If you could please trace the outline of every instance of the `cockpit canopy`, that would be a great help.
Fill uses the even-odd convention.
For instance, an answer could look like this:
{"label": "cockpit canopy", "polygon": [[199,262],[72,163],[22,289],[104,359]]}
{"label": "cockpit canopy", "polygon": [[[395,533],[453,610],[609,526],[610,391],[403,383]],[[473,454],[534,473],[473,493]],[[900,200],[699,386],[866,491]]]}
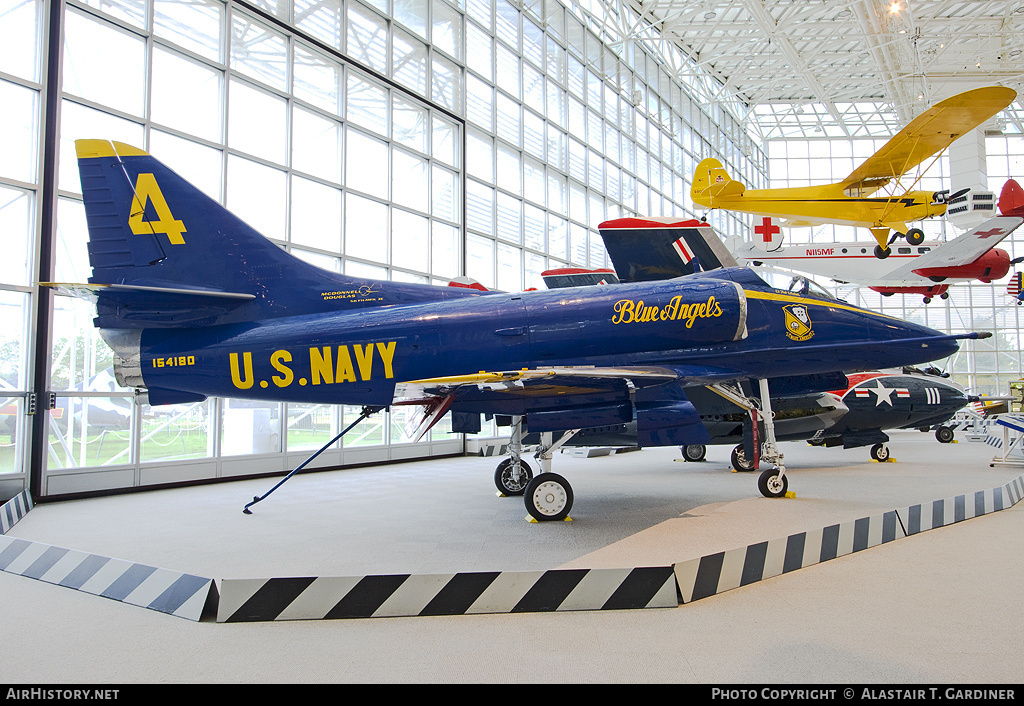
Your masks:
{"label": "cockpit canopy", "polygon": [[839,301],[836,297],[815,282],[804,275],[784,270],[767,267],[750,267],[768,286],[778,290],[787,291],[800,296],[807,296],[835,301]]}

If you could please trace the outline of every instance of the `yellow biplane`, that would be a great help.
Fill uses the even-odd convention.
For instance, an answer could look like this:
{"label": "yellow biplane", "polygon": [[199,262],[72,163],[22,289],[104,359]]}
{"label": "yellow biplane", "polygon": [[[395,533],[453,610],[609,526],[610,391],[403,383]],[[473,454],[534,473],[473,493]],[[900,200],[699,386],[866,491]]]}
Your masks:
{"label": "yellow biplane", "polygon": [[[731,178],[718,160],[709,158],[699,162],[694,174],[690,197],[697,205],[785,219],[784,226],[808,226],[827,223],[867,227],[879,243],[878,256],[887,254],[890,237],[905,237],[912,244],[921,244],[925,234],[918,228],[908,230],[907,223],[946,213],[948,192],[912,190],[920,176],[905,188],[899,183],[901,178],[933,156],[937,159],[952,142],[1006,108],[1016,97],[1016,90],[995,86],[966,91],[939,102],[913,120],[841,182],[818,186],[769,189],[749,189]],[[876,193],[893,183],[883,194]]]}

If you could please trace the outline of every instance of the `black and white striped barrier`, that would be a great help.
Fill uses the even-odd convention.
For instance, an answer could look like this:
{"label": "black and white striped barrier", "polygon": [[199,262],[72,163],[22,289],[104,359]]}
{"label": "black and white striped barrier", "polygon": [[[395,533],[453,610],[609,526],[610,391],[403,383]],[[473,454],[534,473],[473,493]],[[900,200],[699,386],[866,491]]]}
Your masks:
{"label": "black and white striped barrier", "polygon": [[219,593],[214,580],[0,535],[0,570],[194,620],[216,612],[216,622],[266,621],[472,614],[670,608],[856,552],[929,530],[1012,507],[1024,497],[1024,475],[996,488],[915,505],[690,560],[673,566],[612,569],[569,569],[532,572],[487,572],[412,575],[408,574],[347,577],[304,577],[221,580]]}
{"label": "black and white striped barrier", "polygon": [[682,602],[687,603],[848,554],[859,551],[906,536],[894,510],[883,514],[829,526],[816,531],[796,533],[790,536],[706,556],[674,565]]}
{"label": "black and white striped barrier", "polygon": [[682,602],[686,603],[879,545],[926,531],[1011,507],[1024,497],[1024,474],[1004,485],[996,488],[915,505],[844,523],[829,526],[817,531],[796,533],[787,537],[705,556],[675,565],[675,573]]}
{"label": "black and white striped barrier", "polygon": [[62,548],[7,536],[0,536],[0,570],[196,621],[200,620],[206,608],[211,613],[216,599],[216,588],[212,579],[205,578],[145,565]]}
{"label": "black and white striped barrier", "polygon": [[0,507],[0,535],[6,534],[11,528],[31,510],[33,506],[31,496],[29,492],[25,490],[12,498]]}
{"label": "black and white striped barrier", "polygon": [[964,520],[1009,508],[1021,500],[1024,490],[1024,476],[1020,476],[1004,485],[987,491],[980,491],[911,506],[898,510],[908,536],[927,530],[950,525]]}
{"label": "black and white striped barrier", "polygon": [[479,572],[473,573],[314,578],[239,579],[221,581],[217,622],[225,622],[450,615],[465,614],[603,610],[678,607],[678,600],[672,567],[647,567],[628,569],[573,569],[536,572]]}

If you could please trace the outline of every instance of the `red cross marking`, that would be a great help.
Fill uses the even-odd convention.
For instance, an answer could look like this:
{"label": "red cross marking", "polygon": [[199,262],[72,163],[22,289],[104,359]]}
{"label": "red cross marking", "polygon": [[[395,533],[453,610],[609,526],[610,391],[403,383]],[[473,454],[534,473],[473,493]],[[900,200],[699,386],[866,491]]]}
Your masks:
{"label": "red cross marking", "polygon": [[1004,230],[999,228],[995,228],[988,231],[979,232],[975,235],[980,239],[989,237],[995,235],[1000,235],[1004,233]]}
{"label": "red cross marking", "polygon": [[773,224],[771,217],[764,217],[761,225],[754,227],[754,232],[763,235],[763,242],[772,242],[772,235],[780,232],[780,227]]}

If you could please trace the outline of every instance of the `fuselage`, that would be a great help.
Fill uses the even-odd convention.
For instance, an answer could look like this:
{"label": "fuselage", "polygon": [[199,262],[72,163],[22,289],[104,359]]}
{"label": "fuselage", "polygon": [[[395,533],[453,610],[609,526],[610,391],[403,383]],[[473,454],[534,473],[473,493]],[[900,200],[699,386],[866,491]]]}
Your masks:
{"label": "fuselage", "polygon": [[850,386],[846,391],[838,391],[849,411],[833,431],[839,433],[853,429],[864,429],[877,426],[883,429],[925,427],[945,421],[968,403],[968,397],[964,389],[955,383],[932,375],[873,372],[849,376]]}
{"label": "fuselage", "polygon": [[[990,281],[1004,277],[1009,270],[1010,260],[1007,252],[999,248],[993,248],[979,256],[976,261],[963,265],[915,270],[905,267],[921,256],[945,245],[941,242],[927,242],[919,245],[901,244],[892,246],[890,255],[881,260],[874,254],[875,244],[871,242],[849,242],[844,243],[809,244],[783,247],[768,252],[748,242],[735,254],[739,260],[786,268],[837,281],[873,287],[930,287],[937,282],[971,281],[975,279]],[[901,272],[898,277],[892,273]]]}
{"label": "fuselage", "polygon": [[883,226],[890,223],[906,223],[944,214],[947,207],[945,203],[934,203],[934,192],[910,191],[896,195],[848,196],[839,183],[830,185],[768,189],[747,189],[740,195],[705,198],[699,204],[711,208],[721,208],[794,221],[848,225],[869,228]]}
{"label": "fuselage", "polygon": [[710,380],[719,369],[730,377],[767,378],[843,370],[856,371],[937,360],[957,351],[957,343],[939,332],[859,308],[834,299],[800,295],[769,287],[750,269],[736,268],[664,281],[507,294],[491,293],[458,299],[276,318],[257,322],[188,329],[145,329],[125,337],[118,354],[138,362],[127,383],[148,388],[154,404],[216,396],[348,404],[389,404],[397,383],[488,371],[561,366],[656,366],[707,371]]}

